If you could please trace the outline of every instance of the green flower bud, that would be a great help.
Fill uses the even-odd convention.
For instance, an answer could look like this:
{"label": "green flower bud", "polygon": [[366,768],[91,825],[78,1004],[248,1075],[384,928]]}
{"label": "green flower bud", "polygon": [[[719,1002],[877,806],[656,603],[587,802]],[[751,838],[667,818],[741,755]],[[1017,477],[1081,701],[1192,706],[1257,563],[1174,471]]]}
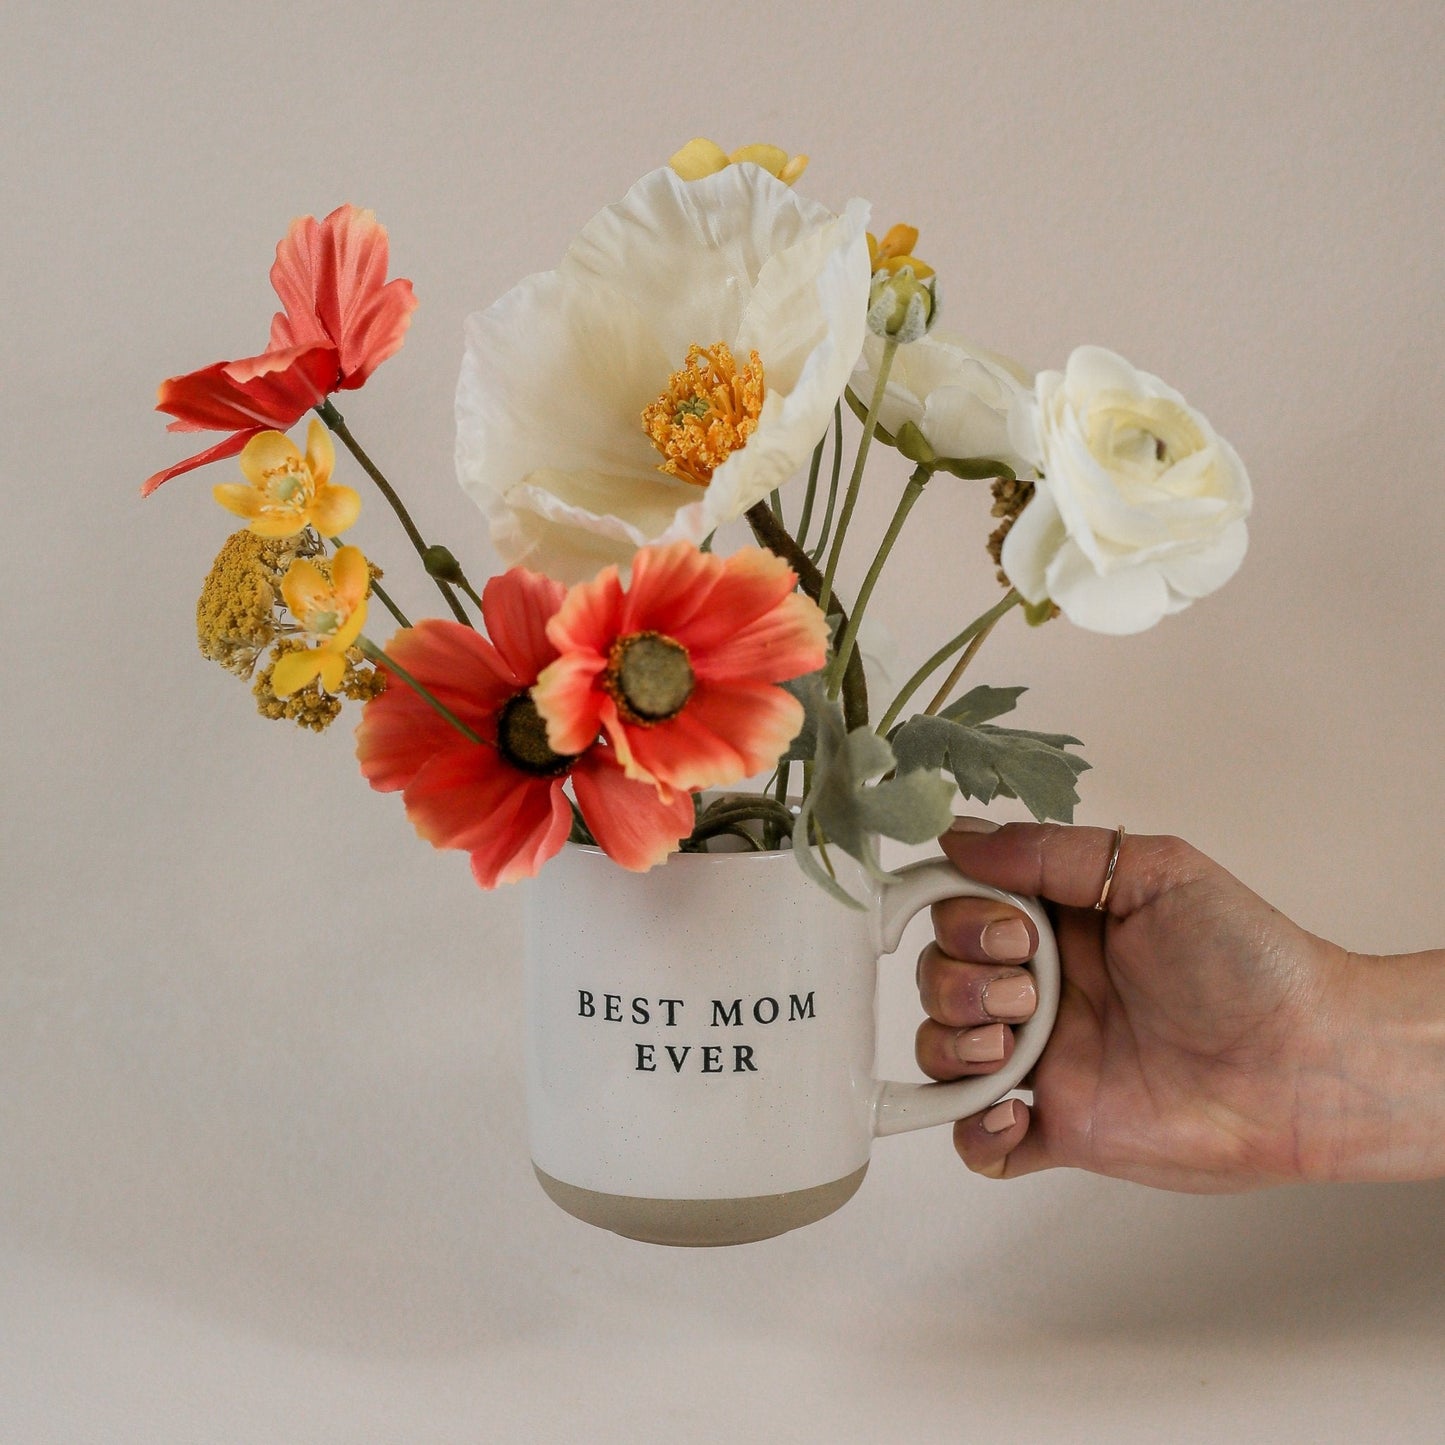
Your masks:
{"label": "green flower bud", "polygon": [[937,312],[937,278],[918,279],[910,265],[904,265],[894,271],[881,270],[874,275],[870,289],[868,325],[875,334],[902,344],[920,339],[931,328]]}

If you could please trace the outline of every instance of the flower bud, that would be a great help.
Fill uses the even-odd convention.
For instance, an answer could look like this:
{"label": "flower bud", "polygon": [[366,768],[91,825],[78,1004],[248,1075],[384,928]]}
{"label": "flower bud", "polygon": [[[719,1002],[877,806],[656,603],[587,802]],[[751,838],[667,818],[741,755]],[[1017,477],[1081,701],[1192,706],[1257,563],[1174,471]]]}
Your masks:
{"label": "flower bud", "polygon": [[879,270],[871,282],[867,320],[870,329],[879,336],[902,344],[918,340],[931,328],[937,312],[937,278],[918,279],[911,265],[904,265],[895,271]]}

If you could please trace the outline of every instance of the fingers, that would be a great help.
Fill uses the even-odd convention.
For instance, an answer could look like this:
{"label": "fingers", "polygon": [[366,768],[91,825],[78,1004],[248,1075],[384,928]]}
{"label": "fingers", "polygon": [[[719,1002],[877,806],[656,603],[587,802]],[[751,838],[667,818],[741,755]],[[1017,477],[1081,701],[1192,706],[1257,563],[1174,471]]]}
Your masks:
{"label": "fingers", "polygon": [[957,1152],[971,1171],[993,1179],[1015,1178],[1050,1166],[1050,1162],[1030,1134],[1031,1110],[1022,1100],[1006,1099],[987,1110],[959,1121],[954,1125],[954,1142]]}
{"label": "fingers", "polygon": [[[1115,830],[1071,825],[1011,823],[1000,826],[980,818],[958,818],[939,842],[944,852],[963,874],[1008,891],[1037,896],[1068,907],[1091,909],[1099,899],[1116,839]],[[1174,838],[1127,835],[1122,842],[1106,911],[1113,917],[1126,917],[1165,890],[1202,874],[1210,866],[1205,858]]]}

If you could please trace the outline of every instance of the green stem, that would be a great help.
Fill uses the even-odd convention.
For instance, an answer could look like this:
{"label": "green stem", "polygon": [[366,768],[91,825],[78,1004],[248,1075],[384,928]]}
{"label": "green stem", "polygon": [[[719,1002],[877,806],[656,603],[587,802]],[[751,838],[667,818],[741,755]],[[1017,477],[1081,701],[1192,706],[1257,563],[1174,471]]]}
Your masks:
{"label": "green stem", "polygon": [[885,736],[910,698],[932,673],[959,650],[967,645],[980,632],[989,628],[1010,609],[1023,599],[1012,589],[997,605],[971,622],[962,632],[945,644],[922,665],[905,684],[888,709],[877,728],[879,735]]}
{"label": "green stem", "polygon": [[942,709],[955,689],[962,676],[1002,617],[1001,613],[977,632],[968,644],[944,683],[924,710],[924,716],[934,716]]}
{"label": "green stem", "polygon": [[479,735],[453,713],[421,683],[368,638],[363,635],[357,639],[357,645],[364,655],[376,665],[384,667],[397,676],[427,702],[442,718],[473,742],[483,746],[494,746]]}
{"label": "green stem", "polygon": [[[394,488],[356,440],[339,412],[327,398],[314,408],[327,427],[337,436],[377,487],[393,509],[416,550],[425,563],[427,545]],[[438,587],[457,620],[469,626],[470,622],[462,605],[449,585],[439,578],[435,578]]]}
{"label": "green stem", "polygon": [[881,542],[855,601],[851,618],[839,643],[830,678],[829,696],[837,696],[843,672],[853,655],[862,618],[884,566],[909,514],[932,474],[932,469],[921,463],[909,478],[888,528]]}
{"label": "green stem", "polygon": [[[797,574],[804,592],[818,602],[824,580],[816,564],[784,528],[778,525],[769,507],[757,502],[745,515],[757,539],[765,547],[788,562]],[[860,656],[855,653],[843,673],[842,700],[848,730],[867,725],[869,714],[866,682]],[[849,618],[835,596],[824,615],[837,615],[840,629],[846,629]]]}
{"label": "green stem", "polygon": [[886,389],[887,382],[898,343],[890,338],[885,340],[874,388],[844,500],[843,506],[824,573],[823,591],[820,604],[826,612],[843,544],[860,491],[864,468]]}
{"label": "green stem", "polygon": [[825,433],[815,448],[812,455],[808,480],[797,535],[800,546],[806,547],[807,534],[810,527],[816,498],[816,492],[823,452],[827,440]]}
{"label": "green stem", "polygon": [[829,541],[841,474],[842,440],[842,402],[835,404],[832,466],[827,504],[819,539],[810,553],[816,562],[821,557]]}

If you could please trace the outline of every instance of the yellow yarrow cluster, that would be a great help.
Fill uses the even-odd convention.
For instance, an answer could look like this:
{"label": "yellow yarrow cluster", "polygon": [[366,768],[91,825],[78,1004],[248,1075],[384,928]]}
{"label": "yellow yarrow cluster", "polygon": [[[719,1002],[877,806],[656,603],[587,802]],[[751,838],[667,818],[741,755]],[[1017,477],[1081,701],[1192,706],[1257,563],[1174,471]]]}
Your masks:
{"label": "yellow yarrow cluster", "polygon": [[280,579],[293,560],[314,555],[321,549],[316,534],[307,532],[283,539],[264,538],[246,529],[231,534],[222,545],[204,582],[197,606],[197,636],[201,654],[242,678],[250,677],[260,656],[277,635],[277,610],[281,604]]}
{"label": "yellow yarrow cluster", "polygon": [[[248,529],[231,534],[224,542],[204,582],[197,606],[197,640],[202,655],[243,679],[255,676],[253,691],[261,714],[268,718],[287,719],[317,732],[325,728],[339,712],[343,696],[363,702],[381,690],[385,681],[354,647],[345,651],[345,664],[334,694],[325,692],[315,680],[288,697],[278,697],[271,685],[276,663],[284,655],[310,650],[295,618],[289,616],[283,592],[284,580],[293,563],[303,560],[329,582],[332,562],[321,556],[322,540],[310,529],[288,538],[265,538]],[[256,667],[269,648],[269,656],[259,674]],[[369,576],[378,577],[381,571],[368,563]]]}
{"label": "yellow yarrow cluster", "polygon": [[325,692],[317,679],[283,697],[276,695],[272,685],[276,663],[283,655],[309,650],[303,637],[285,637],[278,641],[267,664],[257,675],[252,689],[260,715],[275,720],[288,720],[312,731],[321,732],[340,714],[343,697],[364,702],[379,694],[386,686],[385,676],[367,663],[359,649],[353,647],[345,653],[345,669],[336,694]]}

